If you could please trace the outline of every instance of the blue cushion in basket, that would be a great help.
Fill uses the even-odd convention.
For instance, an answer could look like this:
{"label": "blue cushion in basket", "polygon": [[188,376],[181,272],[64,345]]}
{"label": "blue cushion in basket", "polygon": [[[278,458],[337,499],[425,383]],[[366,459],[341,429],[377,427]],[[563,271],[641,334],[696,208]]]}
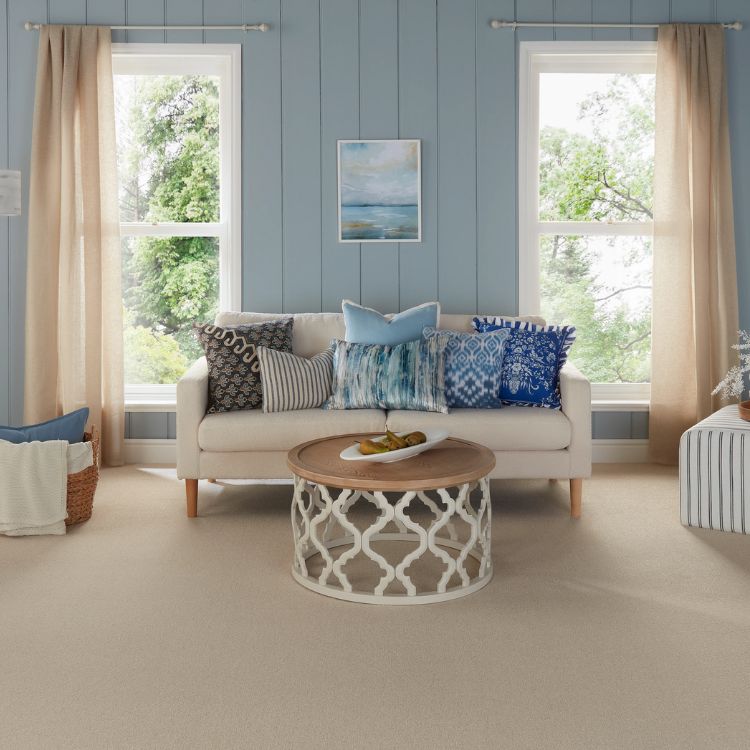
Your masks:
{"label": "blue cushion in basket", "polygon": [[87,406],[67,414],[42,423],[23,427],[0,426],[0,439],[13,443],[20,443],[38,441],[63,440],[72,443],[78,443],[83,441],[85,425],[89,416],[89,410]]}

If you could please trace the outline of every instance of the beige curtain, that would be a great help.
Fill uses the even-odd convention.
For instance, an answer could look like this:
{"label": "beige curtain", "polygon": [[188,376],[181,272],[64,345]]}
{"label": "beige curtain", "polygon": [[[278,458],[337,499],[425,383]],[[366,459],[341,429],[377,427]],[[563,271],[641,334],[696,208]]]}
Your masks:
{"label": "beige curtain", "polygon": [[650,446],[652,459],[661,463],[676,463],[680,434],[721,405],[710,393],[728,369],[738,328],[738,308],[724,42],[724,31],[720,26],[674,24],[659,26],[657,56],[654,203],[654,272],[652,342],[652,389],[650,423]]}
{"label": "beige curtain", "polygon": [[91,409],[90,422],[101,431],[103,461],[111,466],[123,463],[124,411],[122,347],[122,304],[113,89],[110,29],[97,27],[45,26],[40,30],[31,162],[27,275],[25,389],[25,419],[33,423],[85,405]]}

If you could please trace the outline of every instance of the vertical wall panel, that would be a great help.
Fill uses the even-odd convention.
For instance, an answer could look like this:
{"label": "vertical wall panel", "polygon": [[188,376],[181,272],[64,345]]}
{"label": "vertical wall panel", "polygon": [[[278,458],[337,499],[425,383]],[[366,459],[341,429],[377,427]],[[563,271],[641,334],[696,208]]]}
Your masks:
{"label": "vertical wall panel", "polygon": [[716,4],[715,0],[671,0],[671,18],[673,22],[695,23],[704,22],[712,23],[714,19]]}
{"label": "vertical wall panel", "polygon": [[[127,23],[131,24],[156,25],[165,25],[165,0],[127,0]],[[128,30],[126,34],[126,41],[131,43],[140,42],[165,42],[166,34],[162,31]]]}
{"label": "vertical wall panel", "polygon": [[[203,0],[166,0],[166,25],[200,25],[204,24]],[[180,30],[166,32],[166,42],[185,43],[199,43],[203,41],[203,30]]]}
{"label": "vertical wall panel", "polygon": [[492,17],[513,18],[513,0],[478,0],[477,25],[477,261],[477,283],[478,311],[487,314],[514,314],[517,310],[516,280],[517,276],[516,252],[509,253],[508,248],[517,248],[516,213],[516,197],[517,181],[515,165],[517,115],[514,104],[516,97],[515,35],[511,29],[492,30],[485,20]]}
{"label": "vertical wall panel", "polygon": [[320,138],[320,49],[319,4],[313,0],[282,0],[282,160],[283,194],[283,304],[284,312],[321,311],[321,209]]}
{"label": "vertical wall panel", "polygon": [[[548,22],[554,19],[554,0],[523,0],[519,2],[516,0],[517,16],[517,21],[534,22]],[[551,40],[553,37],[553,30],[549,28],[522,28],[517,30],[516,36],[517,41],[538,41]]]}
{"label": "vertical wall panel", "polygon": [[[10,417],[9,413],[10,393],[9,389],[10,369],[9,331],[10,325],[9,294],[9,218],[0,217],[0,424],[8,424]],[[8,29],[7,3],[0,3],[0,74],[0,169],[9,169],[8,154],[8,80],[7,57]]]}
{"label": "vertical wall panel", "polygon": [[[86,18],[88,23],[102,25],[122,25],[126,23],[126,0],[88,0]],[[125,42],[126,38],[126,33],[121,30],[113,30],[112,35],[113,42]]]}
{"label": "vertical wall panel", "polygon": [[[670,0],[631,0],[631,13],[633,23],[669,23],[669,16]],[[657,29],[633,29],[632,36],[633,40],[650,41],[655,41],[657,38]]]}
{"label": "vertical wall panel", "polygon": [[399,273],[401,310],[438,297],[437,261],[438,255],[437,202],[438,187],[437,178],[438,131],[437,124],[437,20],[435,0],[401,0],[399,7],[399,138],[421,138],[422,190],[422,243],[400,243]]}
{"label": "vertical wall panel", "polygon": [[321,139],[322,307],[324,311],[340,311],[342,298],[360,301],[360,244],[338,243],[337,202],[337,139],[356,139],[359,135],[359,61],[358,57],[359,29],[358,0],[321,0]]}
{"label": "vertical wall panel", "polygon": [[[561,23],[571,22],[590,23],[592,19],[592,0],[555,0],[555,21]],[[577,28],[557,28],[555,32],[555,40],[583,40],[593,38],[593,29]],[[622,0],[623,4],[627,5],[627,0]]]}
{"label": "vertical wall panel", "polygon": [[[630,3],[622,0],[597,0],[593,5],[593,14],[592,19],[594,23],[629,23],[631,11]],[[631,37],[631,29],[594,29],[593,38],[597,40],[629,40]]]}
{"label": "vertical wall panel", "polygon": [[475,73],[476,53],[476,19],[466,3],[456,3],[449,0],[438,0],[438,229],[440,239],[438,264],[439,296],[443,311],[450,313],[469,313],[476,312],[477,266],[476,220],[477,216],[476,191],[476,83]]}
{"label": "vertical wall panel", "polygon": [[245,3],[246,21],[251,22],[269,22],[273,28],[267,33],[251,32],[243,45],[242,81],[243,155],[243,305],[246,310],[282,312],[282,183],[281,164],[281,25],[279,0],[253,0]]}
{"label": "vertical wall panel", "polygon": [[[361,0],[360,31],[360,137],[364,139],[386,139],[399,137],[398,56],[398,0]],[[397,243],[361,243],[361,300],[363,304],[388,312],[399,311],[399,252]]]}
{"label": "vertical wall panel", "polygon": [[86,0],[49,0],[49,22],[55,24],[75,24],[86,23]]}
{"label": "vertical wall panel", "polygon": [[22,204],[24,216],[9,219],[9,295],[8,299],[10,323],[9,332],[9,347],[11,354],[9,378],[9,415],[11,423],[20,424],[23,420],[23,401],[25,286],[29,167],[30,159],[37,49],[39,37],[37,32],[25,32],[22,24],[29,19],[47,22],[47,5],[45,0],[25,0],[9,3],[7,59],[13,61],[13,69],[9,71],[8,92],[9,111],[8,116],[8,164],[22,172]]}

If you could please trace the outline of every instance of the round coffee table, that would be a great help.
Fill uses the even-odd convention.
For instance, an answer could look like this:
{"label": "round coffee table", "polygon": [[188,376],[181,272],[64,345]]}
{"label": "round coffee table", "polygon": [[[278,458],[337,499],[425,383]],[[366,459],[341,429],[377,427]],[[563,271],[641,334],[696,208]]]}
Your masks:
{"label": "round coffee table", "polygon": [[[371,435],[333,436],[301,444],[288,453],[288,465],[295,477],[291,516],[294,540],[293,577],[302,585],[321,594],[349,601],[382,604],[420,604],[438,602],[465,596],[484,587],[492,578],[491,545],[491,508],[488,476],[495,465],[495,456],[486,446],[451,437],[431,450],[394,464],[345,461],[338,456],[343,449]],[[370,588],[355,591],[347,573],[347,564],[360,553],[382,569],[382,577]],[[416,560],[423,565],[440,564],[443,568],[436,583],[426,589],[415,584],[407,571]],[[348,515],[360,498],[370,502],[380,513],[372,522],[356,525]],[[371,547],[374,542],[412,542],[406,555],[381,554]],[[426,525],[420,524],[407,513],[420,503],[434,516]],[[316,576],[307,570],[315,555],[323,567]],[[342,547],[347,548],[335,558],[328,551]],[[466,570],[469,557],[473,559],[472,571]],[[399,495],[392,503],[385,493]]]}

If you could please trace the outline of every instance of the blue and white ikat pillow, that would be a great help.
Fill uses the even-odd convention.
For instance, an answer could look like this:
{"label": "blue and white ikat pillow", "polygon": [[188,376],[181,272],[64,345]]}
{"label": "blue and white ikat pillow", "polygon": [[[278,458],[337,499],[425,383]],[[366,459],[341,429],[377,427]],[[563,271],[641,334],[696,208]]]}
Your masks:
{"label": "blue and white ikat pillow", "polygon": [[438,335],[445,336],[447,340],[445,351],[445,388],[448,407],[461,408],[479,408],[484,409],[501,408],[502,404],[500,396],[503,358],[505,344],[510,335],[510,331],[504,328],[485,335],[448,330],[439,330],[433,327],[424,327],[423,336],[427,340]]}
{"label": "blue and white ikat pillow", "polygon": [[488,333],[500,330],[508,330],[510,335],[506,343],[502,371],[500,397],[504,405],[533,406],[554,409],[561,409],[559,382],[559,371],[566,362],[568,353],[575,339],[575,326],[540,326],[527,322],[507,320],[501,318],[475,317],[472,324],[479,333]]}

